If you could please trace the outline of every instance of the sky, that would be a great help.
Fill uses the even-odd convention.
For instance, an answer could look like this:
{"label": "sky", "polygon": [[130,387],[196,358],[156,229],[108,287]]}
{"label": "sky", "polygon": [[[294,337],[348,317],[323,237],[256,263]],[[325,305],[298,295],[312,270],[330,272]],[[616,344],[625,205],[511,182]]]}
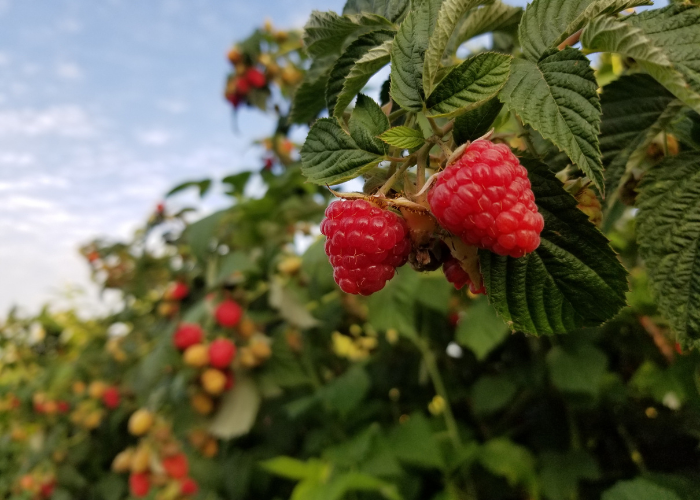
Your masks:
{"label": "sky", "polygon": [[[222,89],[229,67],[225,55],[235,40],[243,39],[267,18],[278,28],[302,27],[312,9],[341,11],[345,0],[147,0],[0,0],[0,318],[13,304],[30,313],[76,286],[87,290],[88,304],[97,304],[96,288],[89,285],[89,268],[77,252],[80,245],[97,237],[113,240],[126,239],[141,225],[169,189],[182,181],[206,178],[219,179],[234,172],[261,167],[261,152],[250,144],[273,131],[273,118],[253,110],[242,109],[234,128],[231,110],[222,97]],[[171,210],[195,200],[187,194],[168,202]],[[213,196],[202,208],[212,211],[223,199]],[[525,5],[525,0],[511,0],[510,4]]]}

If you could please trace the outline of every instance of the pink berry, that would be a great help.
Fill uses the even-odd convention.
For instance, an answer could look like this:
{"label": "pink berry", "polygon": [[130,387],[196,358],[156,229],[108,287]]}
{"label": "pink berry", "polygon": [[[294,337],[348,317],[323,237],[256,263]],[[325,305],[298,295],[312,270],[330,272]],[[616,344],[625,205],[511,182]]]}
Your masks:
{"label": "pink berry", "polygon": [[104,392],[102,396],[102,400],[105,406],[110,409],[115,409],[119,406],[120,402],[120,396],[119,389],[113,386],[107,388]]}
{"label": "pink berry", "polygon": [[325,251],[334,270],[334,279],[345,293],[369,295],[382,289],[388,280],[394,276],[396,268],[406,264],[411,248],[411,242],[406,222],[393,212],[381,209],[365,200],[340,201],[330,204],[325,213],[326,217],[321,224],[321,232],[326,236]]}
{"label": "pink berry", "polygon": [[176,348],[183,351],[189,347],[195,344],[201,343],[204,335],[200,326],[196,324],[182,324],[175,332],[173,336],[173,342]]}
{"label": "pink berry", "polygon": [[215,311],[215,318],[220,325],[226,327],[233,327],[238,324],[242,316],[242,309],[236,302],[230,299],[226,299],[218,305]]}
{"label": "pink berry", "polygon": [[461,266],[458,260],[451,256],[443,263],[443,271],[448,281],[458,290],[462,288],[466,285],[468,285],[470,291],[474,294],[487,294],[483,283],[478,290],[471,280],[469,275]]}
{"label": "pink berry", "polygon": [[540,234],[544,226],[544,219],[538,211],[526,170],[507,146],[503,144],[494,144],[486,140],[477,140],[467,147],[460,159],[441,172],[428,194],[428,199],[431,209],[441,226],[460,237],[466,244],[490,250],[499,255],[509,255],[515,259],[535,250],[540,245]]}
{"label": "pink berry", "polygon": [[267,82],[264,74],[255,68],[249,68],[246,72],[244,77],[250,85],[254,88],[261,88],[265,86]]}
{"label": "pink berry", "polygon": [[234,343],[227,339],[222,338],[213,341],[209,347],[209,361],[210,365],[216,368],[224,368],[228,367],[234,358],[236,353],[236,347]]}

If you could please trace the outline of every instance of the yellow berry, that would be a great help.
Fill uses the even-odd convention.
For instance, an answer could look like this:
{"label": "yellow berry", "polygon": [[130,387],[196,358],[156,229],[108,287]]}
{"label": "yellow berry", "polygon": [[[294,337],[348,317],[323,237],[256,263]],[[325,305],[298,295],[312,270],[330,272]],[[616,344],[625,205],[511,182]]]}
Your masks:
{"label": "yellow berry", "polygon": [[219,370],[213,368],[209,368],[203,372],[200,378],[203,387],[206,392],[212,395],[219,395],[224,391],[226,384],[226,377],[224,373]]}
{"label": "yellow berry", "polygon": [[141,436],[147,433],[151,428],[154,422],[154,415],[149,411],[142,408],[133,413],[129,419],[128,426],[129,431],[132,435]]}
{"label": "yellow berry", "polygon": [[184,363],[188,366],[196,368],[201,368],[207,365],[209,362],[208,346],[204,344],[196,344],[189,347],[184,351],[183,358]]}

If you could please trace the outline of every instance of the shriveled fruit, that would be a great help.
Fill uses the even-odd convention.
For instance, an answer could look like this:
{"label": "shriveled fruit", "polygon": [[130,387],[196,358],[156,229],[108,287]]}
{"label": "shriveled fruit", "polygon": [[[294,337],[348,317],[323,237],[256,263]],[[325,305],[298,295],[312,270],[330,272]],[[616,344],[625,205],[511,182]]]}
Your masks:
{"label": "shriveled fruit", "polygon": [[191,367],[198,368],[206,366],[209,362],[209,348],[204,344],[195,344],[186,349],[183,354],[183,360],[186,365]]}
{"label": "shriveled fruit", "polygon": [[499,255],[509,255],[516,258],[536,250],[540,243],[540,234],[544,226],[544,219],[538,211],[526,170],[506,145],[492,143],[486,140],[477,140],[469,145],[459,159],[437,175],[435,183],[428,193],[428,201],[432,211],[441,226],[458,236],[467,244],[490,250]]}
{"label": "shriveled fruit", "polygon": [[392,211],[384,210],[365,200],[339,201],[330,204],[325,213],[326,217],[321,224],[321,232],[326,236],[325,251],[334,269],[334,279],[345,293],[369,295],[382,289],[388,280],[394,276],[396,268],[406,264],[411,248],[411,243],[406,222]]}
{"label": "shriveled fruit", "polygon": [[594,191],[589,188],[586,188],[576,195],[576,199],[578,203],[577,207],[588,216],[589,220],[597,226],[601,225],[603,216],[601,204]]}
{"label": "shriveled fruit", "polygon": [[471,280],[469,275],[461,266],[459,260],[451,256],[449,256],[443,264],[443,271],[448,281],[458,290],[467,285],[470,291],[474,294],[487,294],[483,284],[478,289]]}
{"label": "shriveled fruit", "polygon": [[190,402],[194,410],[198,413],[202,415],[207,415],[211,413],[213,409],[214,405],[213,401],[209,396],[205,394],[200,392],[193,395]]}
{"label": "shriveled fruit", "polygon": [[149,411],[142,408],[132,414],[128,422],[128,427],[129,431],[132,435],[139,436],[146,434],[151,428],[154,422],[154,415]]}
{"label": "shriveled fruit", "polygon": [[218,305],[215,311],[215,318],[220,325],[226,327],[235,327],[239,322],[243,312],[240,306],[234,301],[230,299],[226,299]]}
{"label": "shriveled fruit", "polygon": [[219,368],[224,368],[230,365],[236,354],[236,347],[234,343],[228,339],[222,338],[213,341],[208,348],[209,361],[212,367]]}
{"label": "shriveled fruit", "polygon": [[209,368],[203,372],[200,378],[203,387],[206,392],[212,395],[220,395],[224,390],[227,382],[226,375],[222,372],[214,368]]}
{"label": "shriveled fruit", "polygon": [[180,350],[184,350],[191,346],[202,342],[204,335],[200,325],[186,323],[181,325],[180,325],[173,335],[173,342],[176,348]]}

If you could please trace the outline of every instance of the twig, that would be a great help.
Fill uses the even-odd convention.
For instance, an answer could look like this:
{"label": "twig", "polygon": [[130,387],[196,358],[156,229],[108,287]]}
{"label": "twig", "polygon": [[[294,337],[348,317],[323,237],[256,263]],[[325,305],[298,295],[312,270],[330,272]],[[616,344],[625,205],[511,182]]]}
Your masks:
{"label": "twig", "polygon": [[415,159],[415,155],[409,155],[404,162],[387,180],[378,191],[377,194],[386,195],[393,185],[410,166],[412,166],[413,162]]}

